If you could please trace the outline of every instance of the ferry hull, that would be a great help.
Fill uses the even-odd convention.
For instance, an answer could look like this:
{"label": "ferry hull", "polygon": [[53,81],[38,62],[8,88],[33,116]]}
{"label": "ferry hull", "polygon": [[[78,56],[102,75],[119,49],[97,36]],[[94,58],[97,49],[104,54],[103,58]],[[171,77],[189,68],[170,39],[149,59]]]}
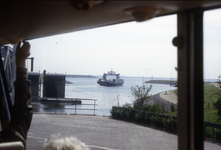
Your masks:
{"label": "ferry hull", "polygon": [[[103,77],[104,78],[100,78],[97,82],[100,86],[122,86],[123,83],[124,85],[124,80],[119,78],[121,77],[120,76],[119,72],[117,75],[114,71],[108,71],[108,72],[106,75],[104,72]],[[115,79],[109,79],[106,77],[111,76],[113,77],[114,75]]]}
{"label": "ferry hull", "polygon": [[117,83],[109,82],[105,82],[99,81],[101,82],[98,81],[97,83],[101,86],[122,86],[123,83]]}

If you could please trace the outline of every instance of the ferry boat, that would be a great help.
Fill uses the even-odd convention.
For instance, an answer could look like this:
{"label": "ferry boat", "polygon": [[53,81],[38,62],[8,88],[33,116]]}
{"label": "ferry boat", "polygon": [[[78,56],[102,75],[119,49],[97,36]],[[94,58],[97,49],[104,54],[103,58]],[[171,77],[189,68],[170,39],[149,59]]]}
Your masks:
{"label": "ferry boat", "polygon": [[117,75],[114,71],[110,70],[112,71],[108,71],[107,75],[106,73],[103,74],[103,78],[100,78],[97,82],[99,85],[104,86],[122,86],[120,85],[124,84],[124,80],[122,79],[120,79],[120,74],[118,73]]}

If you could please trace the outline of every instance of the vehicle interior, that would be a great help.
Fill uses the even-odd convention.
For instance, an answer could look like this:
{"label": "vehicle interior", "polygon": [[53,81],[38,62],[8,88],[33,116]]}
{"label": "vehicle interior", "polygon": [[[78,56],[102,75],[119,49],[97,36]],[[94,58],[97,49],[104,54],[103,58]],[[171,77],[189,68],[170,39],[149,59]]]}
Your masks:
{"label": "vehicle interior", "polygon": [[[204,104],[202,99],[204,99],[203,62],[203,15],[205,11],[221,8],[221,1],[129,1],[83,0],[80,1],[8,1],[0,2],[1,6],[0,13],[1,22],[0,27],[0,45],[11,44],[16,44],[22,39],[29,40],[61,34],[107,26],[129,22],[142,22],[168,15],[177,14],[177,35],[174,39],[170,39],[172,44],[177,47],[177,63],[178,85],[178,102],[180,106],[178,109],[178,150],[204,150]],[[1,89],[4,94],[2,101],[6,100],[7,106],[1,106],[9,112],[11,108],[10,96],[2,62],[0,64],[1,68]],[[1,119],[1,123],[7,125],[7,120],[10,119],[6,117]]]}

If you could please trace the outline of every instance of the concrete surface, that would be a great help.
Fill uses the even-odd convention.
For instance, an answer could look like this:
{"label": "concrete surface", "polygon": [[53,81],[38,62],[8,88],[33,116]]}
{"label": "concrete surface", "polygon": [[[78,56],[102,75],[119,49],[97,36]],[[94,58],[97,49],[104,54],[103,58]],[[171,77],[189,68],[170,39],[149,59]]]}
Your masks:
{"label": "concrete surface", "polygon": [[[71,115],[62,115],[40,114],[34,114],[32,122],[31,127],[28,133],[27,144],[27,150],[41,150],[44,142],[51,134],[60,134],[64,136],[73,136],[77,138],[89,146],[91,150],[106,150],[110,149],[129,150],[177,150],[177,135],[168,133],[160,130],[122,121],[115,120],[108,117],[93,116]],[[205,142],[205,150],[220,150],[221,146],[213,143]]]}

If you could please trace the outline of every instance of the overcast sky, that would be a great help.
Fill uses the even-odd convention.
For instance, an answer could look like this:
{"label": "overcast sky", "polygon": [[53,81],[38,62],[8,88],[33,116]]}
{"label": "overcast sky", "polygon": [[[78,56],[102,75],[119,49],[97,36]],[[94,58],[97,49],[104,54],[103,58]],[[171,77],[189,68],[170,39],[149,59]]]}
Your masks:
{"label": "overcast sky", "polygon": [[[162,17],[149,20],[141,23],[133,22],[92,29],[54,36],[34,40],[30,40],[31,46],[31,57],[34,57],[34,71],[37,72],[45,70],[51,73],[84,74],[82,75],[102,75],[103,73],[111,70],[111,68],[118,73],[124,76],[131,76],[148,77],[152,76],[156,77],[177,78],[177,73],[174,68],[177,66],[177,48],[172,45],[172,40],[177,34],[177,15],[169,15],[171,16]],[[221,72],[221,51],[221,10],[212,10],[214,11],[209,11],[204,14],[204,72],[204,78],[216,78]]]}

